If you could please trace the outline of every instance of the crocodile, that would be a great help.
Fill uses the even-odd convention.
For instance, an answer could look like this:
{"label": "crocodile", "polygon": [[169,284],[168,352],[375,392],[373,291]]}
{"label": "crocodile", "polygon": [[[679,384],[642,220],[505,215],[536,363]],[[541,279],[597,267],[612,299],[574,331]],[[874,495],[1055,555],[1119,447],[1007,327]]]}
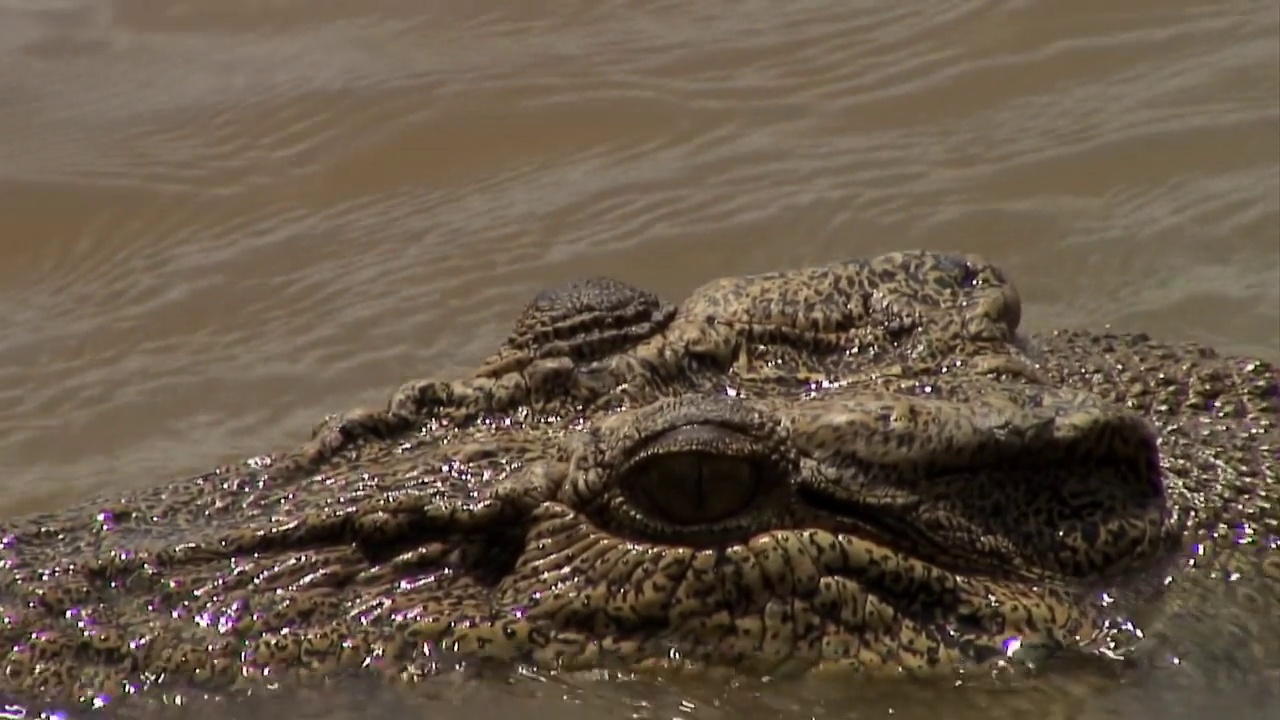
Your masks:
{"label": "crocodile", "polygon": [[870,679],[1043,668],[1055,657],[1174,666],[1196,658],[1231,680],[1280,666],[1280,552],[1280,374],[1271,362],[1133,334],[1076,330],[1023,333],[1021,298],[1004,270],[977,255],[907,250],[814,267],[713,280],[675,305],[628,283],[597,276],[545,290],[530,302],[501,346],[465,378],[407,381],[382,408],[330,415],[294,450],[255,457],[188,479],[0,522],[0,697],[35,707],[160,696],[221,697],[282,684],[306,687],[354,674],[413,688],[452,673],[524,665],[565,673],[612,667],[647,672],[730,670],[769,678],[839,673]]}

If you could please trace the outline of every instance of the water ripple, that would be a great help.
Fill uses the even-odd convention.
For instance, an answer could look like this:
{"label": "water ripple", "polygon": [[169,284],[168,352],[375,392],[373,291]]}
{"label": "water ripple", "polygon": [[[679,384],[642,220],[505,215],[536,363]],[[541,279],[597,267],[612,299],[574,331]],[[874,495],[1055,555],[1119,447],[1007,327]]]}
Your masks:
{"label": "water ripple", "polygon": [[138,0],[0,0],[0,212],[5,216],[5,260],[0,266],[0,464],[11,509],[44,506],[71,494],[147,484],[299,441],[323,413],[382,402],[395,383],[465,367],[487,353],[535,289],[589,272],[617,275],[676,299],[706,279],[915,246],[982,252],[1007,265],[1025,296],[1028,326],[1105,324],[1280,358],[1280,8],[1273,0],[1104,2],[937,0],[917,3],[609,0],[545,3],[181,0],[164,6]]}

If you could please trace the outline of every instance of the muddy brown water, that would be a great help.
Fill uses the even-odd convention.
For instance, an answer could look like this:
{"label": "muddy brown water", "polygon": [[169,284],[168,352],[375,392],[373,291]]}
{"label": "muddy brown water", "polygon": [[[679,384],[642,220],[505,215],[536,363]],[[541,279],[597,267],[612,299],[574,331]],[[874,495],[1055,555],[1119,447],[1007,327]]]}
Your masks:
{"label": "muddy brown water", "polygon": [[[78,497],[152,484],[299,442],[324,413],[380,403],[403,380],[464,370],[494,347],[537,288],[585,274],[611,274],[677,299],[707,279],[913,247],[975,251],[1006,265],[1025,298],[1025,327],[1110,326],[1280,359],[1280,5],[1275,0],[814,2],[563,1],[558,3],[185,0],[0,0],[0,516],[56,507]],[[762,718],[914,716],[947,707],[946,694],[899,698],[707,684],[632,691],[617,682],[591,691],[554,682],[470,687],[441,701],[446,716]],[[1230,692],[1215,700],[1148,688],[1130,717],[1244,706]]]}

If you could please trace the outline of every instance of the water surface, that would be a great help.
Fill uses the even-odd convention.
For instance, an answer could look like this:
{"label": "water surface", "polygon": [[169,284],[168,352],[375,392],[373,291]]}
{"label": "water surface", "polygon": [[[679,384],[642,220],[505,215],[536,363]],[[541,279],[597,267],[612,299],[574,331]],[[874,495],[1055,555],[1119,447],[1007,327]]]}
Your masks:
{"label": "water surface", "polygon": [[[548,3],[187,0],[0,0],[0,318],[0,512],[6,515],[64,505],[69,498],[145,486],[297,443],[328,412],[378,404],[403,380],[467,369],[500,341],[517,311],[538,288],[585,274],[610,274],[675,299],[714,276],[776,269],[913,247],[979,252],[1007,267],[1025,298],[1024,327],[1110,326],[1280,359],[1280,5],[1275,0],[815,2],[608,0]],[[771,707],[750,690],[676,689],[634,712],[646,717],[881,717],[895,701],[853,703],[814,692]],[[462,715],[558,712],[578,701],[582,717],[620,716],[626,695],[595,705],[552,683],[527,696],[499,689],[460,699]],[[1167,709],[1195,707],[1173,693]]]}

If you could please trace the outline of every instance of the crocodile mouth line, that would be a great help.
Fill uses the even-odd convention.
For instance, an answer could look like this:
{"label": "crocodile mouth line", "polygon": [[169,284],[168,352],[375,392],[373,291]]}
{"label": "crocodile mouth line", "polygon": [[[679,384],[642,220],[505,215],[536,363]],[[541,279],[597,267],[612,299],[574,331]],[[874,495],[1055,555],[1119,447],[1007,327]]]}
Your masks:
{"label": "crocodile mouth line", "polygon": [[808,505],[829,521],[829,531],[839,536],[863,539],[905,556],[929,559],[929,564],[952,574],[996,580],[1036,581],[1039,577],[1032,573],[1009,565],[1008,558],[984,553],[957,553],[954,548],[897,513],[846,498],[842,498],[810,487],[801,487],[795,492]]}

